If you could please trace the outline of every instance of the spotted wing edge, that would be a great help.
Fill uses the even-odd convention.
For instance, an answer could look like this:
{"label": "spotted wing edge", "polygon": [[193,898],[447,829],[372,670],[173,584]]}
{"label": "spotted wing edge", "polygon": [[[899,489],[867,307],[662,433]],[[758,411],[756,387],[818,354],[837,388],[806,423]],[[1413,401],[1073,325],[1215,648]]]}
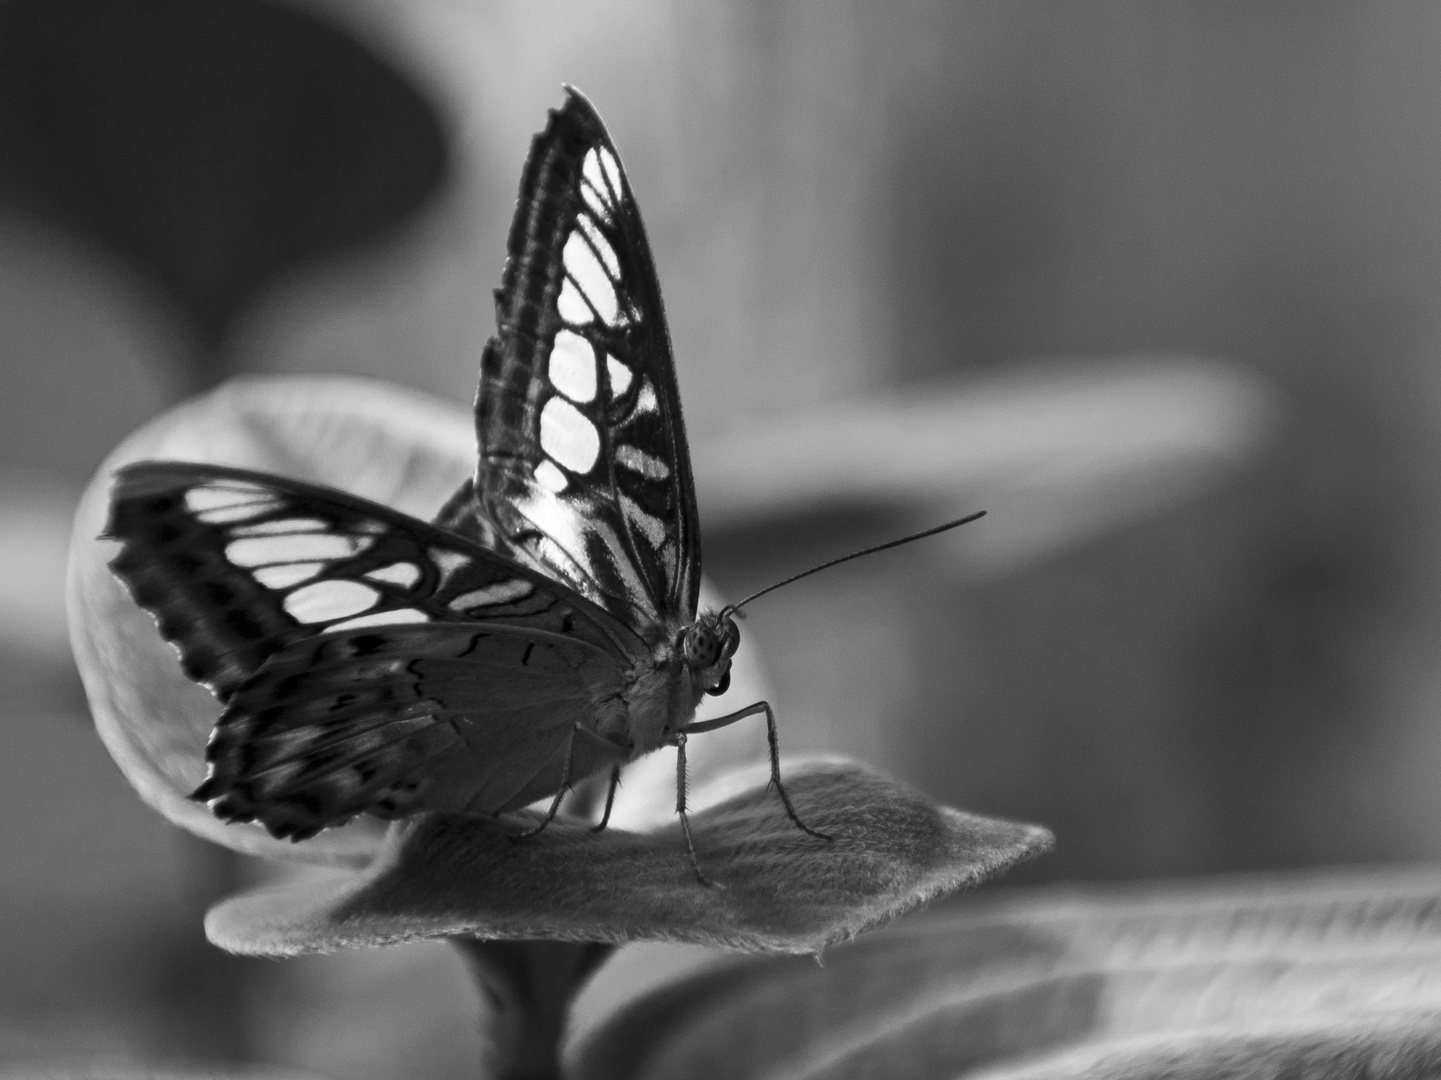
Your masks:
{"label": "spotted wing edge", "polygon": [[[508,257],[500,288],[496,290],[497,334],[487,343],[475,414],[482,452],[475,479],[476,505],[482,532],[504,537],[534,481],[515,472],[512,452],[496,441],[495,425],[508,415],[504,395],[517,393],[507,382],[485,380],[500,353],[512,358],[527,371],[530,382],[523,390],[527,423],[536,419],[532,385],[545,379],[539,372],[542,349],[548,356],[562,327],[552,286],[541,287],[556,274],[561,282],[568,272],[549,235],[564,239],[580,222],[584,177],[578,163],[593,151],[602,149],[616,167],[605,175],[617,212],[614,228],[628,273],[611,281],[613,288],[626,290],[644,316],[640,344],[641,374],[654,387],[670,452],[666,455],[673,511],[664,525],[677,544],[675,576],[657,580],[638,553],[636,527],[623,505],[627,493],[617,479],[613,431],[601,428],[608,478],[589,490],[611,510],[624,550],[610,555],[626,558],[636,577],[645,582],[654,615],[692,620],[698,603],[701,556],[699,518],[674,360],[657,274],[638,205],[615,143],[592,103],[576,88],[566,85],[566,102],[550,112],[547,127],[535,136],[525,166],[507,247]],[[517,555],[554,569],[603,604],[613,600],[635,612],[648,609],[624,589],[598,580],[572,552],[531,519],[528,529],[541,538],[537,544],[516,543]],[[560,159],[572,159],[578,164],[568,185],[550,175]],[[601,327],[578,328],[598,350]],[[557,191],[565,191],[571,211],[559,222],[556,201],[567,204]],[[542,454],[537,434],[520,440],[537,455]],[[486,447],[497,461],[488,473]],[[612,602],[611,613],[624,617]],[[610,383],[602,369],[602,386]]]}
{"label": "spotted wing edge", "polygon": [[[206,522],[184,502],[191,491],[238,486],[270,494],[281,508],[280,518],[362,519],[382,524],[381,539],[391,539],[419,565],[430,552],[448,552],[479,568],[490,581],[520,580],[530,584],[529,605],[501,602],[479,609],[453,610],[445,604],[465,592],[465,578],[428,572],[421,575],[422,593],[396,582],[365,581],[383,596],[371,613],[420,608],[432,622],[495,622],[575,636],[622,658],[644,654],[645,645],[632,629],[563,583],[470,540],[370,500],[327,487],[242,468],[178,461],[141,461],[117,469],[110,516],[101,538],[121,541],[122,550],[109,564],[138,605],[152,614],[162,637],[178,650],[186,676],[212,690],[222,703],[273,654],[294,641],[311,639],[331,631],[329,625],[306,625],[285,610],[284,598],[305,583],[284,591],[263,585],[252,572],[226,558],[226,545],[244,537],[221,522]],[[322,573],[325,580],[343,580],[377,568],[377,552],[366,558],[336,558]]]}
{"label": "spotted wing edge", "polygon": [[366,812],[388,820],[435,810],[494,815],[517,809],[629,756],[616,698],[623,677],[623,663],[587,642],[514,626],[449,623],[348,631],[294,643],[269,658],[235,694],[222,713],[207,749],[208,777],[192,795],[228,823],[257,821],[275,837],[300,841]]}

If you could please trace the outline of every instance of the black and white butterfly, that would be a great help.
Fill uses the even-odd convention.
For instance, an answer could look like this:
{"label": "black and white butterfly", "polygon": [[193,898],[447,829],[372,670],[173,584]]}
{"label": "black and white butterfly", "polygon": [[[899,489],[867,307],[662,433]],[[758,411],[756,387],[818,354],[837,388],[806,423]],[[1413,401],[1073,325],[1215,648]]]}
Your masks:
{"label": "black and white butterfly", "polygon": [[[212,690],[224,707],[207,748],[208,776],[193,795],[226,821],[257,821],[275,836],[301,840],[365,812],[390,819],[433,809],[497,815],[551,796],[549,822],[567,789],[583,778],[610,770],[607,818],[621,764],[668,744],[684,749],[687,735],[764,712],[769,726],[773,778],[792,820],[804,827],[779,784],[774,717],[764,701],[717,720],[693,722],[702,696],[724,694],[739,638],[733,608],[697,613],[700,561],[697,512],[673,361],[656,274],[636,203],[612,139],[588,100],[571,89],[533,144],[524,170],[497,307],[497,330],[482,355],[476,409],[478,468],[432,524],[341,492],[251,471],[182,462],[142,462],[118,471],[107,534],[124,545],[110,566],[179,651],[186,674]],[[693,865],[682,778],[677,801]]]}

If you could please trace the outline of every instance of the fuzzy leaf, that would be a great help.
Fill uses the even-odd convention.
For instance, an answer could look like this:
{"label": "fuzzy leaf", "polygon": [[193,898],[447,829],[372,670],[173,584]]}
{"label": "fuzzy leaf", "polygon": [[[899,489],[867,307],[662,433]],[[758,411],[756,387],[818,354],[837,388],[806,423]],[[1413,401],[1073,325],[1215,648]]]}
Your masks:
{"label": "fuzzy leaf", "polygon": [[971,885],[1049,847],[1051,835],[1039,827],[988,819],[937,806],[899,785],[855,764],[825,760],[785,769],[787,788],[802,818],[834,838],[828,842],[805,835],[787,819],[762,770],[723,780],[742,791],[691,816],[698,854],[715,887],[699,884],[689,867],[677,825],[644,834],[615,830],[593,835],[583,826],[559,821],[534,838],[514,842],[515,824],[449,815],[428,815],[396,827],[374,865],[361,874],[255,892],[226,901],[210,911],[205,926],[212,942],[238,954],[284,955],[396,943],[424,937],[535,938],[612,942],[659,939],[779,952],[815,952],[943,893]]}
{"label": "fuzzy leaf", "polygon": [[[635,1080],[667,1076],[829,1079],[881,1075],[902,1080],[984,1075],[1011,1080],[1118,1077],[1410,1076],[1441,1069],[1441,874],[1395,874],[1233,882],[1202,887],[1018,896],[909,922],[828,952],[824,968],[786,958],[729,962],[657,989],[579,1034],[572,1049],[570,1075],[587,1080]],[[592,990],[605,994],[605,970]]]}

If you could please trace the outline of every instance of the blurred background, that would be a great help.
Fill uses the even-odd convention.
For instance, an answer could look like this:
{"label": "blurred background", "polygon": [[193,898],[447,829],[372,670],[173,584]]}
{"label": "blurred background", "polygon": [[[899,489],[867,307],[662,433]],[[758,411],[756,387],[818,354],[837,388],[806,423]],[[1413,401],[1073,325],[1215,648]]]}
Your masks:
{"label": "blurred background", "polygon": [[81,488],[114,442],[164,407],[240,372],[335,372],[370,374],[469,401],[528,140],[570,81],[595,101],[621,147],[645,216],[666,297],[700,490],[709,575],[734,596],[841,551],[981,507],[992,514],[963,538],[920,545],[809,580],[755,605],[746,632],[765,649],[787,750],[833,749],[866,759],[953,805],[1049,824],[1058,850],[1009,880],[1111,880],[1328,864],[1427,860],[1441,852],[1441,671],[1441,121],[1441,10],[1424,3],[1213,4],[944,2],[482,3],[477,0],[0,0],[0,686],[0,1060],[268,1061],[346,1077],[471,1075],[477,1007],[459,961],[439,946],[269,964],[227,958],[203,942],[202,911],[247,871],[141,806],[95,739],[68,652],[61,595],[69,518]]}

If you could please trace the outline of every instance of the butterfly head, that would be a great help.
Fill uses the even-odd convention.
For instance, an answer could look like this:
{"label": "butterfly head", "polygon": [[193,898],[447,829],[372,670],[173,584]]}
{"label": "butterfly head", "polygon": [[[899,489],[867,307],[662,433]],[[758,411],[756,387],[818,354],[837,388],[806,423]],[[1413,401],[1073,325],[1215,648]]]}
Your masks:
{"label": "butterfly head", "polygon": [[730,612],[724,610],[718,613],[708,612],[703,614],[682,633],[681,648],[685,663],[698,674],[707,694],[719,696],[729,688],[731,660],[739,644],[739,630]]}

